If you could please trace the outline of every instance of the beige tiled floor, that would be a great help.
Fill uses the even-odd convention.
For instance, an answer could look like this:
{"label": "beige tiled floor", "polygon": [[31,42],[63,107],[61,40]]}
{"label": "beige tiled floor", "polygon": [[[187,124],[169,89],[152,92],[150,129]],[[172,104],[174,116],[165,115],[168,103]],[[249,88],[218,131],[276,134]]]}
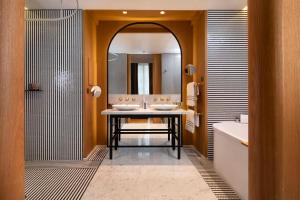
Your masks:
{"label": "beige tiled floor", "polygon": [[[181,160],[177,160],[177,152],[167,148],[121,148],[114,152],[114,156],[113,160],[105,159],[87,189],[82,199],[87,200],[101,199],[102,200],[168,200],[208,200],[216,198],[197,170],[183,151]],[[167,143],[167,139],[166,135],[130,135],[122,138],[122,142],[128,144],[162,144]]]}

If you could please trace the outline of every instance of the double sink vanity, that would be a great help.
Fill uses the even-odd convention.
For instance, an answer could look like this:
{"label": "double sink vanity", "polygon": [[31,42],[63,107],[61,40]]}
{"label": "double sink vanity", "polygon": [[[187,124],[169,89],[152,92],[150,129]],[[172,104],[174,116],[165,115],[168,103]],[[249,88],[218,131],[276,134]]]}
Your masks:
{"label": "double sink vanity", "polygon": [[[182,90],[182,66],[181,49],[179,43],[171,32],[163,27],[156,24],[148,23],[134,23],[116,34],[110,44],[107,57],[108,71],[107,75],[108,83],[108,109],[103,111],[101,115],[107,115],[109,120],[108,139],[109,153],[111,160],[113,155],[113,148],[117,149],[122,147],[168,147],[174,150],[178,147],[178,158],[180,158],[180,147],[182,142],[181,125],[181,116],[187,112],[176,106],[181,102]],[[156,145],[136,146],[130,145],[124,146],[125,142],[120,142],[121,138],[125,134],[167,134],[169,141],[166,146],[160,145]],[[145,129],[141,129],[140,124],[136,124],[131,122],[142,121],[149,118],[154,123],[161,122],[160,125],[147,124]],[[168,45],[162,42],[161,37],[164,41],[168,41]],[[142,34],[139,30],[145,30]],[[159,127],[163,129],[154,129]]]}
{"label": "double sink vanity", "polygon": [[[108,143],[109,151],[109,158],[112,159],[113,157],[113,148],[116,150],[123,147],[148,147],[146,148],[161,147],[172,148],[174,151],[177,147],[177,158],[180,159],[181,153],[180,149],[182,145],[182,125],[182,115],[186,114],[186,111],[180,108],[176,104],[167,102],[167,101],[163,103],[159,101],[148,105],[145,101],[137,101],[134,97],[134,102],[129,102],[120,103],[112,104],[112,109],[107,109],[101,112],[102,115],[107,115],[109,119]],[[166,145],[120,145],[121,136],[125,134],[166,134],[170,143]],[[148,129],[135,128],[125,129],[122,124],[129,118],[139,118],[143,119],[154,118],[161,118],[168,125],[164,128],[159,129],[155,128],[146,128]],[[140,102],[139,104],[135,103],[136,102]]]}

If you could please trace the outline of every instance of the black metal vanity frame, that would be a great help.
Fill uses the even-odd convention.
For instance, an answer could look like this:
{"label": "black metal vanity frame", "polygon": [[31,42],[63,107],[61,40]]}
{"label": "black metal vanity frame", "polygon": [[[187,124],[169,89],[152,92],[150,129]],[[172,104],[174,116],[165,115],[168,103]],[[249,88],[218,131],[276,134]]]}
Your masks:
{"label": "black metal vanity frame", "polygon": [[[174,114],[166,114],[146,115],[142,115],[138,114],[136,115],[112,114],[108,116],[109,120],[109,131],[107,139],[108,139],[109,154],[109,158],[112,159],[113,157],[113,147],[116,150],[123,147],[144,147],[148,148],[159,147],[164,147],[168,148],[172,147],[173,151],[177,148],[177,156],[179,160],[181,157],[182,135],[182,129],[181,125],[182,121],[182,115]],[[171,145],[119,145],[119,141],[121,140],[121,134],[167,134],[169,142],[171,139]],[[121,118],[132,118],[134,117],[143,118],[167,118],[168,124],[168,129],[121,129]],[[177,140],[177,145],[175,144]],[[176,121],[178,122],[176,125]]]}

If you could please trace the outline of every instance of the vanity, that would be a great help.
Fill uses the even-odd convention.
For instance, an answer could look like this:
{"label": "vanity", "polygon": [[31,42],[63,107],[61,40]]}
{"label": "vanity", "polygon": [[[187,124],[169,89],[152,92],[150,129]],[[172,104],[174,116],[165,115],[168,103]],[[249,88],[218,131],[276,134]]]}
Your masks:
{"label": "vanity", "polygon": [[[182,121],[182,115],[186,114],[186,111],[182,109],[166,110],[157,110],[148,108],[148,109],[139,108],[134,110],[126,110],[108,109],[101,112],[102,115],[107,115],[109,119],[108,143],[109,151],[109,158],[112,159],[113,157],[113,148],[116,150],[123,147],[145,147],[149,148],[158,147],[172,148],[174,151],[177,147],[177,157],[179,160],[181,156],[182,136],[182,129],[181,125]],[[171,145],[119,145],[119,140],[120,142],[122,134],[167,134]],[[167,128],[163,129],[122,129],[122,119],[127,118],[135,118],[133,117],[150,118],[165,118],[167,121]]]}
{"label": "vanity", "polygon": [[[178,149],[178,159],[180,159],[180,149],[182,145],[182,134],[181,129],[182,119],[182,115],[186,114],[185,110],[177,108],[182,101],[182,67],[181,50],[180,45],[174,35],[163,27],[150,23],[135,23],[117,33],[112,40],[108,50],[108,57],[107,61],[108,67],[107,75],[108,81],[108,90],[107,109],[100,114],[108,116],[108,122],[107,144],[109,148],[109,158],[113,159],[113,149],[125,147],[150,147],[148,148],[163,147],[170,148],[174,150]],[[163,144],[167,145],[155,145],[151,144],[135,146],[136,145],[126,145],[121,141],[124,134],[167,134],[169,142]],[[146,122],[152,126],[141,127],[132,122],[148,121]],[[140,30],[152,30],[146,34],[138,32]],[[163,126],[153,126],[154,123],[162,125]],[[162,42],[159,38],[164,38]],[[168,40],[168,45],[165,44]],[[128,126],[129,124],[134,126]]]}

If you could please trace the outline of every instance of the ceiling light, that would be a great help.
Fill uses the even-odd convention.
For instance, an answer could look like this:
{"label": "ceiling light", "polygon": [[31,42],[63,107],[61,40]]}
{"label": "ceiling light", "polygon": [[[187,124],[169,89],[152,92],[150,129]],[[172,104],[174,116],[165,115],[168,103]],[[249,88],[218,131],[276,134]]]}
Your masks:
{"label": "ceiling light", "polygon": [[127,14],[129,12],[125,11],[122,11],[123,14]]}
{"label": "ceiling light", "polygon": [[26,10],[28,10],[28,8],[26,7],[23,8]]}
{"label": "ceiling light", "polygon": [[241,10],[248,10],[248,6],[246,6]]}
{"label": "ceiling light", "polygon": [[160,14],[163,15],[165,14],[165,11],[160,11]]}

